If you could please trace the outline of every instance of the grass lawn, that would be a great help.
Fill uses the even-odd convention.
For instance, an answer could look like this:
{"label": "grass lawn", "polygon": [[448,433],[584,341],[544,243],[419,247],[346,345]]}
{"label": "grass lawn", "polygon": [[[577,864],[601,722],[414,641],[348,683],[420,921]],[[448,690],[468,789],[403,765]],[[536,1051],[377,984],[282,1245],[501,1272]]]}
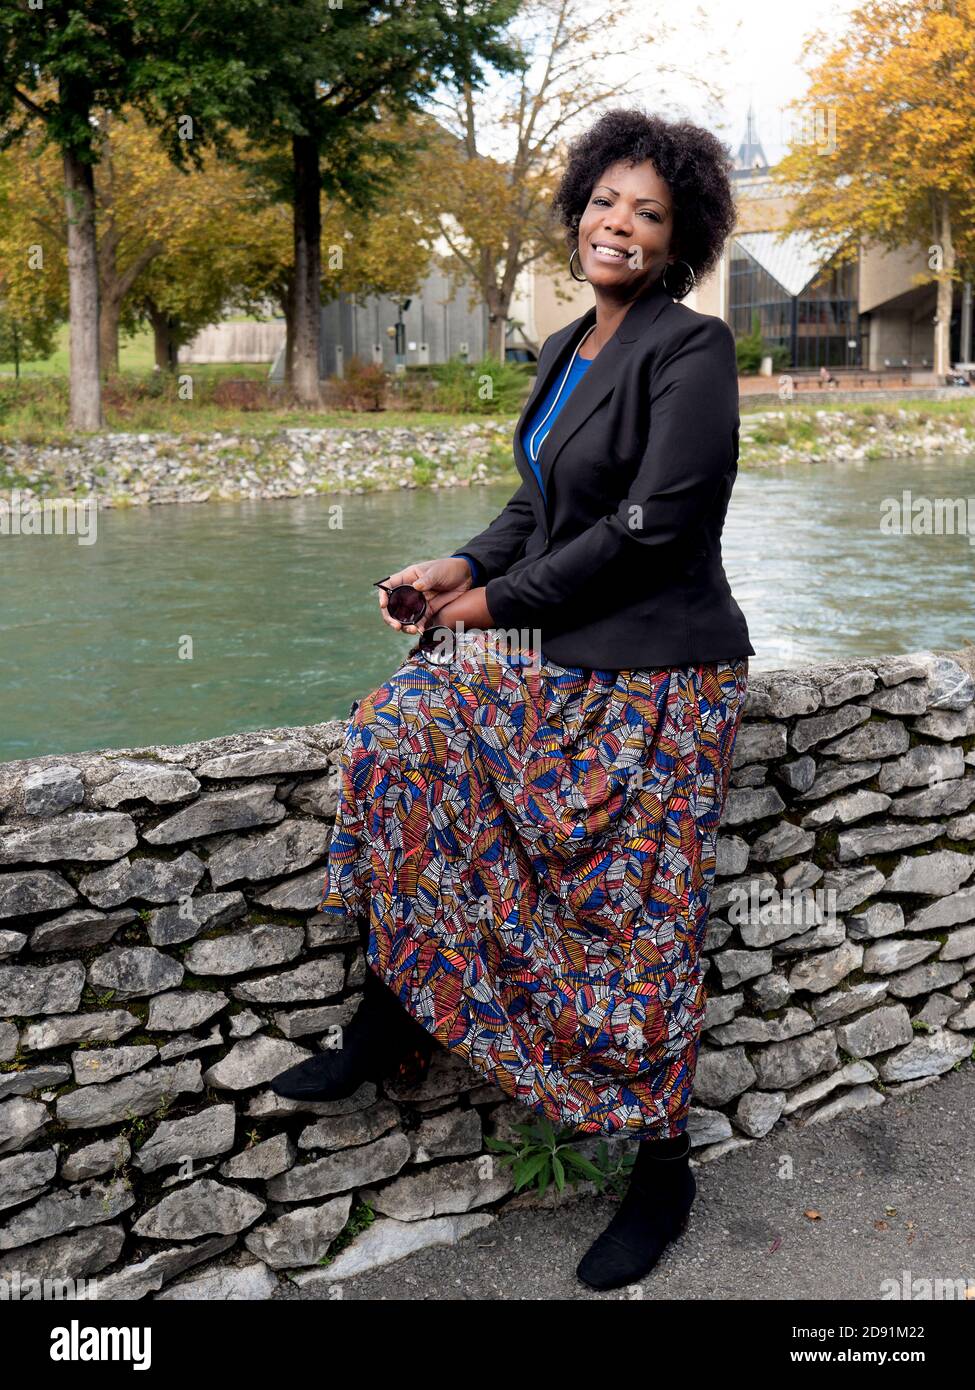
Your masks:
{"label": "grass lawn", "polygon": [[[281,388],[269,383],[270,363],[180,364],[176,374],[155,372],[152,333],[146,331],[120,342],[120,374],[103,384],[104,432],[203,434],[221,430],[258,435],[286,428],[377,427],[443,428],[489,418],[506,419],[517,414],[529,384],[525,367],[508,364],[496,382],[496,405],[482,410],[464,408],[474,388],[441,398],[450,409],[411,408],[408,400],[382,411],[323,408],[312,411],[290,401]],[[56,351],[46,361],[21,364],[20,380],[15,379],[12,363],[0,364],[0,441],[38,444],[64,442],[77,436],[68,425],[68,327],[64,324],[58,334]],[[426,373],[425,369],[408,375],[413,388]],[[193,397],[185,399],[187,377]]]}
{"label": "grass lawn", "polygon": [[[195,435],[219,431],[259,435],[287,428],[447,428],[492,419],[514,425],[524,396],[517,381],[506,395],[507,408],[489,412],[392,408],[380,411],[321,409],[312,411],[289,402],[280,389],[269,387],[269,363],[219,364],[180,364],[179,376],[192,378],[193,399],[182,400],[177,377],[155,372],[152,334],[146,331],[121,341],[119,376],[104,386],[105,432],[162,432]],[[832,417],[841,415],[855,419],[846,432],[851,442],[869,445],[872,423],[881,415],[898,429],[917,431],[932,425],[961,425],[975,431],[975,394],[975,389],[950,401],[925,398],[848,402],[812,397],[772,403],[743,395],[740,405],[743,446],[760,455],[783,447],[802,450],[833,430]],[[47,360],[22,364],[20,382],[14,380],[12,364],[0,364],[0,441],[34,444],[65,442],[76,435],[68,426],[68,330],[65,324],[58,335],[56,352]],[[897,410],[909,411],[909,419],[896,419]]]}

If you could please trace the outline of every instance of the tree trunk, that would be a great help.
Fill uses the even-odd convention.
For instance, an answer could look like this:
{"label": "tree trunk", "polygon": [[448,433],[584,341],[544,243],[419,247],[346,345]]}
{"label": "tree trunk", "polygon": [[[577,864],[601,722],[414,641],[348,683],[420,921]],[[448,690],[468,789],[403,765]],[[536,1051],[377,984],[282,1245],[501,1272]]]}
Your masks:
{"label": "tree trunk", "polygon": [[294,196],[294,279],[292,389],[297,400],[304,405],[317,406],[320,402],[319,357],[321,258],[321,181],[317,143],[309,136],[294,136],[293,141]]}
{"label": "tree trunk", "polygon": [[493,320],[489,314],[487,354],[493,359],[503,362],[505,358],[507,331],[507,316],[496,312]]}
{"label": "tree trunk", "polygon": [[178,364],[178,344],[175,330],[177,325],[175,319],[150,301],[146,306],[153,332],[155,365],[162,371],[175,371]]}
{"label": "tree trunk", "polygon": [[113,298],[107,298],[102,295],[99,311],[99,347],[101,371],[106,379],[119,374],[119,326],[121,311],[121,304]]}
{"label": "tree trunk", "polygon": [[65,185],[69,287],[69,377],[70,399],[69,422],[74,429],[96,430],[102,427],[99,338],[99,290],[93,170],[92,164],[82,161],[72,150],[65,150],[63,158]]}
{"label": "tree trunk", "polygon": [[487,357],[503,362],[505,358],[508,316],[510,307],[510,296],[505,293],[503,288],[489,280],[485,294],[485,301],[488,313],[488,332],[486,348]]}
{"label": "tree trunk", "polygon": [[294,354],[295,332],[294,309],[294,285],[293,280],[289,280],[281,297],[281,304],[285,319],[286,331],[284,386],[288,393],[292,392],[294,379]]}
{"label": "tree trunk", "polygon": [[934,371],[939,378],[950,371],[950,333],[953,292],[953,272],[955,265],[955,253],[952,236],[949,199],[947,194],[943,194],[940,200],[940,216],[939,239],[942,251],[942,264],[937,283],[937,302],[934,347]]}
{"label": "tree trunk", "polygon": [[971,275],[971,268],[966,265],[962,287],[959,360],[966,363],[971,363],[973,359],[973,337],[972,333],[973,319],[973,285]]}

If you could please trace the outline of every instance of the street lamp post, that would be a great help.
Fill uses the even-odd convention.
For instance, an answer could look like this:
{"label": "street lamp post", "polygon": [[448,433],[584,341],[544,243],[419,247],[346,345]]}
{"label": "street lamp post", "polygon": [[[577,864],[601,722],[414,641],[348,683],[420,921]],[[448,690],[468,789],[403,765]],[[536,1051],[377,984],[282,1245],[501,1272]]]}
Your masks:
{"label": "street lamp post", "polygon": [[397,375],[404,375],[406,368],[406,332],[403,314],[410,309],[411,301],[410,297],[397,302],[397,319],[390,336],[394,336],[394,370]]}

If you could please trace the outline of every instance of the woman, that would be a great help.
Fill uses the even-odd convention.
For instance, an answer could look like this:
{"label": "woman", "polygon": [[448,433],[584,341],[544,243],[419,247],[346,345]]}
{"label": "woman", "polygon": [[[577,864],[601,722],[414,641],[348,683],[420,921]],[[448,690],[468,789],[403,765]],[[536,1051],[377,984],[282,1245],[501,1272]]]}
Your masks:
{"label": "woman", "polygon": [[[405,566],[380,588],[379,606],[389,626],[423,634],[397,672],[356,706],[346,732],[341,797],[321,907],[360,922],[368,967],[364,999],[338,1052],[325,1052],[281,1074],[274,1089],[291,1098],[337,1098],[417,1053],[417,1037],[434,1038],[532,1111],[584,1134],[628,1135],[639,1143],[628,1189],[612,1220],[578,1265],[579,1278],[600,1290],[642,1279],[685,1223],[695,1192],[686,1128],[704,1004],[701,952],[715,867],[715,847],[753,647],[722,568],[720,537],[737,466],[739,419],[734,342],[727,324],[674,302],[715,265],[734,220],[727,154],[708,131],[630,110],[610,111],[573,145],[555,202],[571,248],[570,273],[591,282],[595,306],[546,340],[513,446],[523,483],[496,521],[452,556]],[[390,593],[398,586],[427,607],[416,623],[396,618]]]}

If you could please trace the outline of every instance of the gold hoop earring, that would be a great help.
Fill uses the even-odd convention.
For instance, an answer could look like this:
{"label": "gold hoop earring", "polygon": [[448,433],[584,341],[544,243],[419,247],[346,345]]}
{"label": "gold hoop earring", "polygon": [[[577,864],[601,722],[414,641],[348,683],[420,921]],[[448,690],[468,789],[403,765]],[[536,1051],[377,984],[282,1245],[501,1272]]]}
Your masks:
{"label": "gold hoop earring", "polygon": [[[571,278],[581,283],[589,283],[588,278],[584,274],[580,276],[575,275],[572,266],[573,258],[578,255],[578,246],[572,252],[569,259],[568,267]],[[581,269],[581,257],[580,259],[580,271]]]}

